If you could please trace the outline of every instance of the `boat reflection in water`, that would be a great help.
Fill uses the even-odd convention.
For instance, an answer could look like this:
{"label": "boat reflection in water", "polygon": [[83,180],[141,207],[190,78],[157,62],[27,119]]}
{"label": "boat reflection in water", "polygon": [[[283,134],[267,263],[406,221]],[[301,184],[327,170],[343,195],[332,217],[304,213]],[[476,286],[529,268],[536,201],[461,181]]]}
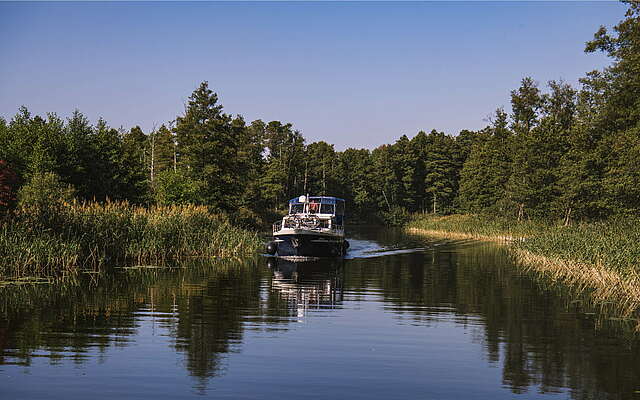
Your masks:
{"label": "boat reflection in water", "polygon": [[270,257],[266,263],[273,272],[271,287],[286,301],[290,310],[295,310],[298,317],[302,317],[311,309],[340,308],[343,298],[343,268],[344,260],[333,258],[318,259],[307,261],[294,261],[276,257]]}

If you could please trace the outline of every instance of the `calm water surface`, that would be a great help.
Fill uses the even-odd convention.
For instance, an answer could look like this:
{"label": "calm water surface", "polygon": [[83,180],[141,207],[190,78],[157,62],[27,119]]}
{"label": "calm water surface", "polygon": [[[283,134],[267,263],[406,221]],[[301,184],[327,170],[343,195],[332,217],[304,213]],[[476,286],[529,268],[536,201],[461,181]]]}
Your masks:
{"label": "calm water surface", "polygon": [[107,276],[85,276],[81,285],[15,287],[0,289],[0,399],[101,399],[126,398],[147,399],[214,398],[253,399],[311,398],[324,399],[488,399],[513,398],[640,399],[640,347],[636,339],[617,328],[597,324],[598,316],[581,309],[581,304],[514,268],[504,250],[493,245],[468,242],[431,242],[405,236],[396,231],[369,228],[353,235],[348,259],[294,263],[262,256],[254,262],[196,265],[181,269],[121,269]]}

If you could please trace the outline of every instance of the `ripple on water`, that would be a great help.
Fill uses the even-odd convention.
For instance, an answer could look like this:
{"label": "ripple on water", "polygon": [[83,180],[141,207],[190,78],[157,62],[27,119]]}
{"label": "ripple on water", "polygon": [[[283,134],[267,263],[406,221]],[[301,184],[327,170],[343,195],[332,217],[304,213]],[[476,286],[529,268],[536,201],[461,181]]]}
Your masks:
{"label": "ripple on water", "polygon": [[350,247],[344,259],[355,259],[379,257],[389,256],[401,254],[405,254],[425,251],[427,248],[423,246],[415,246],[415,243],[396,243],[388,245],[382,245],[374,241],[358,239],[349,239]]}

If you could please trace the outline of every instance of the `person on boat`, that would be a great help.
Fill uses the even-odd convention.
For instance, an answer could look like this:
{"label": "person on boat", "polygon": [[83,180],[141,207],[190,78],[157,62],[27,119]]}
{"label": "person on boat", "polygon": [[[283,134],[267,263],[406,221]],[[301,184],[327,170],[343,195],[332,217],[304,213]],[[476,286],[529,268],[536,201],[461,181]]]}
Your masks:
{"label": "person on boat", "polygon": [[313,202],[309,204],[309,212],[312,213],[318,213],[320,205],[320,203],[314,202]]}

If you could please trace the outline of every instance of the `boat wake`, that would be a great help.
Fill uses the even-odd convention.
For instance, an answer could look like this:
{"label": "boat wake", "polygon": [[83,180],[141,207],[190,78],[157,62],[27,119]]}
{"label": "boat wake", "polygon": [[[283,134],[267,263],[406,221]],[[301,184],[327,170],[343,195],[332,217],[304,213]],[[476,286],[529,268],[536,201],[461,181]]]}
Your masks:
{"label": "boat wake", "polygon": [[355,259],[379,257],[420,252],[427,250],[425,247],[414,247],[409,244],[404,244],[400,243],[387,246],[382,245],[373,241],[353,239],[349,238],[350,247],[344,259]]}
{"label": "boat wake", "polygon": [[300,256],[271,256],[273,257],[293,262],[300,262],[317,261],[321,259],[320,257]]}

